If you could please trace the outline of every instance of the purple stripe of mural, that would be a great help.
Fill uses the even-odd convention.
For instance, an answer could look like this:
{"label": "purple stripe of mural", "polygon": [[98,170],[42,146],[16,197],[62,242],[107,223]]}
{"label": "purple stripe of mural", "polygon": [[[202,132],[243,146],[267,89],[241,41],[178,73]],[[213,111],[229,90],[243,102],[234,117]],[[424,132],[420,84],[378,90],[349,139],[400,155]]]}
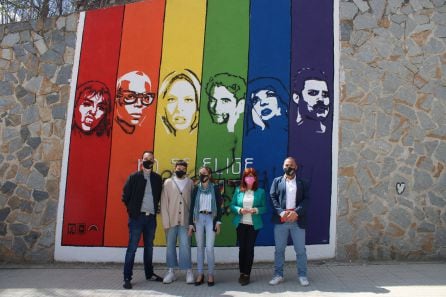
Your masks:
{"label": "purple stripe of mural", "polygon": [[295,157],[299,166],[299,176],[310,181],[310,205],[307,217],[308,225],[306,235],[306,244],[325,244],[329,242],[329,231],[331,196],[332,156],[333,83],[333,0],[314,0],[310,1],[292,1],[292,61],[291,65],[292,97],[290,106],[288,155]]}

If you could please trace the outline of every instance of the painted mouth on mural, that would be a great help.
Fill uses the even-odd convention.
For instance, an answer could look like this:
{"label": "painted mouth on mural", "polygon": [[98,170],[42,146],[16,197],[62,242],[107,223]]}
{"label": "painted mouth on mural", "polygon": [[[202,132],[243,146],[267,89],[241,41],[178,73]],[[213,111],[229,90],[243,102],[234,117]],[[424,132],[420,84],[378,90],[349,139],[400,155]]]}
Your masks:
{"label": "painted mouth on mural", "polygon": [[272,110],[268,108],[267,109],[263,109],[261,112],[262,117],[263,116],[267,116],[271,114],[272,112]]}
{"label": "painted mouth on mural", "polygon": [[142,114],[140,113],[132,113],[130,114],[133,118],[138,119],[142,117]]}
{"label": "painted mouth on mural", "polygon": [[176,124],[184,124],[186,122],[186,118],[181,116],[175,116],[173,119]]}

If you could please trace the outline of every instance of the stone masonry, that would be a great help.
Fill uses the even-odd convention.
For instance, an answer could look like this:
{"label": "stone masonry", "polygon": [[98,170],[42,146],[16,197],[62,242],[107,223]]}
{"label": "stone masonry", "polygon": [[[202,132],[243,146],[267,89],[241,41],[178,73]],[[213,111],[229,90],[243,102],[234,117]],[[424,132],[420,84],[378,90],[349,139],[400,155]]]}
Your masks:
{"label": "stone masonry", "polygon": [[[438,259],[446,256],[446,0],[340,0],[340,88],[338,178],[338,194],[336,260]],[[49,262],[53,260],[60,176],[67,108],[74,54],[78,13],[67,16],[49,19],[43,23],[35,21],[0,26],[0,261],[17,262]]]}
{"label": "stone masonry", "polygon": [[48,262],[53,260],[61,164],[63,150],[67,105],[70,90],[69,86],[74,58],[78,14],[73,14],[69,16],[49,19],[44,22],[25,22],[0,26],[0,188],[0,261],[21,262],[19,261]]}
{"label": "stone masonry", "polygon": [[341,96],[340,100],[337,236],[336,258],[344,260],[369,259],[430,259],[446,257],[446,45],[446,5],[444,0],[354,0],[340,2],[340,37],[341,41],[340,78]]}

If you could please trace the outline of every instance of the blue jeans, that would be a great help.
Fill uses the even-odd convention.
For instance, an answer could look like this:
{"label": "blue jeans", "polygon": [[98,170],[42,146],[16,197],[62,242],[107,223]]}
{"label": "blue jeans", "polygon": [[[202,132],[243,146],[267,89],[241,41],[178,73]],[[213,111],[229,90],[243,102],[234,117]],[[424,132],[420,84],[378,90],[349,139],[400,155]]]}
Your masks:
{"label": "blue jeans", "polygon": [[177,254],[176,250],[177,238],[179,239],[179,268],[183,270],[190,269],[192,268],[191,260],[191,256],[190,239],[188,235],[188,226],[181,226],[177,225],[177,226],[172,227],[167,230],[166,241],[167,242],[166,255],[167,264],[168,268],[174,268],[178,266]]}
{"label": "blue jeans", "polygon": [[140,214],[137,218],[129,218],[128,222],[129,234],[129,240],[127,249],[125,257],[124,272],[124,280],[131,280],[132,278],[135,255],[142,232],[143,235],[144,247],[144,253],[143,257],[145,274],[146,278],[150,278],[153,273],[152,257],[153,253],[153,242],[155,234],[156,224],[156,220],[155,215],[148,216],[144,214]]}
{"label": "blue jeans", "polygon": [[297,270],[298,276],[307,276],[307,258],[305,244],[305,229],[301,229],[296,223],[284,223],[282,224],[276,224],[274,227],[275,251],[275,267],[274,276],[283,276],[283,267],[285,260],[285,250],[287,246],[288,234],[290,234],[292,239],[297,260]]}
{"label": "blue jeans", "polygon": [[197,249],[197,266],[198,274],[203,274],[204,258],[204,253],[205,235],[206,237],[206,253],[208,269],[208,275],[213,275],[215,262],[214,257],[214,249],[215,233],[213,229],[213,216],[209,214],[199,214],[198,220],[195,225],[196,229],[195,235],[196,239]]}

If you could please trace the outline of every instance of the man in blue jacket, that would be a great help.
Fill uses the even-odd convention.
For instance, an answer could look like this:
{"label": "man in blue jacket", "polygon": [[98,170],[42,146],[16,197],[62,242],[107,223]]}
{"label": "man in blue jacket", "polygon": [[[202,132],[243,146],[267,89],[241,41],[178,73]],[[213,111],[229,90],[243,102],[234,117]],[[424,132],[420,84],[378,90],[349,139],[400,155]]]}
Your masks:
{"label": "man in blue jacket", "polygon": [[308,195],[308,186],[306,182],[296,177],[297,165],[294,158],[288,156],[283,164],[284,175],[274,179],[270,192],[270,196],[273,206],[273,215],[272,220],[274,224],[275,252],[275,268],[274,275],[269,284],[276,285],[284,281],[283,268],[285,257],[285,251],[289,234],[291,235],[297,259],[297,270],[300,284],[303,286],[308,286],[309,282],[307,278],[307,258],[305,244],[306,212],[309,198]]}
{"label": "man in blue jacket", "polygon": [[142,233],[144,244],[144,252],[143,256],[145,275],[147,280],[162,281],[162,278],[153,272],[152,258],[153,254],[153,241],[155,236],[156,224],[156,215],[158,211],[162,187],[162,180],[161,176],[153,171],[154,155],[152,151],[145,151],[143,154],[142,170],[132,173],[128,178],[123,189],[122,200],[126,207],[128,212],[129,242],[125,257],[124,272],[124,283],[123,287],[126,289],[132,289],[131,281],[136,250]]}

